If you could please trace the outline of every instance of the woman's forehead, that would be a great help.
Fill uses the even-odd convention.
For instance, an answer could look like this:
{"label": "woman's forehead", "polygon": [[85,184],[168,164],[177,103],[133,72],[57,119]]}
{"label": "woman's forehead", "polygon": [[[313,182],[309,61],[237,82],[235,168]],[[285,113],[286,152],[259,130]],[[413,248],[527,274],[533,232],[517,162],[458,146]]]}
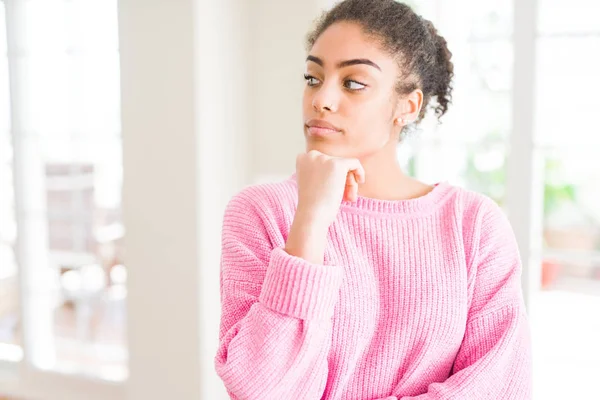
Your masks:
{"label": "woman's forehead", "polygon": [[360,59],[367,59],[372,61],[378,65],[382,71],[393,66],[394,62],[392,58],[382,49],[379,42],[365,34],[357,23],[342,22],[333,24],[324,31],[315,42],[311,50],[309,51],[309,55],[321,59],[325,67],[332,67],[347,60]]}

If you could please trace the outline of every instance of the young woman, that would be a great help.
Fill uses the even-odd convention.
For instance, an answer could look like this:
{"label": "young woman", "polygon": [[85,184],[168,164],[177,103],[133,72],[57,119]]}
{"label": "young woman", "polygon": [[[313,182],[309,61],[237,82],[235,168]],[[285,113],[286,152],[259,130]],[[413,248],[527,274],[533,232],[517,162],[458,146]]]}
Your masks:
{"label": "young woman", "polygon": [[222,242],[221,283],[222,316],[219,348],[215,358],[216,369],[232,399],[440,400],[529,399],[531,395],[531,358],[529,325],[521,289],[522,267],[513,231],[501,210],[490,198],[441,182],[431,186],[407,176],[397,163],[396,148],[404,128],[421,120],[429,109],[440,118],[447,110],[450,100],[453,69],[447,44],[432,25],[405,5],[392,0],[345,0],[324,15],[308,38],[303,113],[307,153],[298,155],[296,173],[283,182],[246,187],[229,202],[224,219]]}

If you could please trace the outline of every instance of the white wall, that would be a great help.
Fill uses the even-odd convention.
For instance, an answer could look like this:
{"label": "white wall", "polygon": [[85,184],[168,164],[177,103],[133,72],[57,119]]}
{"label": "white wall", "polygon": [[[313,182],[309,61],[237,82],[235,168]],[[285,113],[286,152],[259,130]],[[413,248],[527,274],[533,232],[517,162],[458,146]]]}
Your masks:
{"label": "white wall", "polygon": [[301,100],[304,83],[303,76],[306,53],[304,48],[305,36],[314,20],[327,0],[292,1],[254,0],[249,12],[250,28],[250,68],[248,102],[250,107],[251,145],[252,154],[251,167],[253,181],[268,180],[272,178],[286,177],[294,171],[296,154],[304,150],[304,141],[302,125]]}
{"label": "white wall", "polygon": [[199,242],[199,228],[196,222],[199,212],[197,154],[196,147],[195,94],[194,36],[193,0],[170,1],[122,0],[119,4],[121,67],[123,150],[124,176],[123,201],[128,272],[128,309],[129,379],[126,386],[128,399],[200,398],[200,344],[199,261],[196,248]]}
{"label": "white wall", "polygon": [[304,37],[312,20],[319,12],[318,2],[260,0],[246,1],[228,0],[209,7],[196,7],[196,69],[198,76],[196,87],[198,125],[197,130],[200,186],[200,216],[198,222],[201,241],[199,254],[201,277],[202,391],[203,399],[229,399],[221,381],[214,371],[213,360],[218,344],[218,327],[220,318],[218,277],[220,250],[220,231],[224,206],[233,194],[247,184],[286,177],[294,171],[296,154],[304,149],[301,113],[301,96],[304,83],[302,76],[305,56]]}
{"label": "white wall", "polygon": [[120,28],[122,63],[125,211],[129,269],[129,333],[131,378],[127,385],[129,399],[187,398],[228,399],[220,378],[215,374],[213,360],[217,350],[220,313],[219,276],[220,232],[224,207],[233,194],[249,183],[288,176],[294,169],[296,154],[304,149],[301,114],[304,60],[304,37],[319,9],[318,2],[256,0],[251,2],[236,0],[209,1],[205,0],[120,0]]}
{"label": "white wall", "polygon": [[250,181],[249,161],[251,156],[249,149],[249,130],[247,97],[248,67],[248,48],[246,44],[249,39],[247,13],[248,2],[232,0],[222,0],[218,2],[197,1],[194,8],[195,28],[195,83],[196,149],[198,179],[197,183],[198,213],[196,224],[199,234],[197,248],[199,265],[200,317],[201,399],[228,399],[224,386],[214,370],[214,358],[218,344],[220,313],[219,271],[221,228],[224,207],[231,196]]}

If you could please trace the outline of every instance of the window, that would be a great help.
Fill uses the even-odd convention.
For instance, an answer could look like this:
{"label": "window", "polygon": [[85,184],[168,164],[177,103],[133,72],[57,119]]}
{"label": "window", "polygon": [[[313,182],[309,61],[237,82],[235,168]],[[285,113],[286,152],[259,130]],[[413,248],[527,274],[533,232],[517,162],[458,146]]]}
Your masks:
{"label": "window", "polygon": [[513,54],[512,43],[512,3],[503,1],[485,2],[468,1],[468,6],[457,12],[454,6],[444,6],[439,2],[419,1],[414,4],[416,10],[426,18],[432,20],[440,32],[448,41],[453,57],[455,77],[452,104],[447,115],[442,118],[442,124],[438,126],[436,119],[430,116],[423,122],[422,126],[401,145],[399,157],[413,167],[412,173],[427,182],[435,182],[443,180],[486,194],[503,205],[505,194],[507,140],[511,129],[511,95]]}
{"label": "window", "polygon": [[[95,1],[31,0],[7,4],[8,37],[2,37],[3,54],[7,54],[12,86],[10,100],[13,118],[9,126],[7,93],[1,92],[0,159],[0,178],[3,186],[12,190],[0,190],[0,215],[3,219],[0,230],[0,256],[3,262],[0,271],[0,296],[10,296],[11,302],[1,302],[0,317],[0,342],[24,345],[29,362],[37,368],[119,381],[127,378],[127,354],[125,328],[126,273],[122,242],[124,231],[121,215],[121,189],[122,173],[120,125],[117,1]],[[17,263],[21,277],[21,319],[15,301]],[[0,79],[7,81],[7,60],[4,56],[0,71]],[[17,253],[13,252],[15,236],[19,244]]]}
{"label": "window", "polygon": [[[595,116],[597,112],[597,94],[600,89],[600,20],[600,5],[594,0],[540,0],[538,5],[536,50],[534,130],[534,157],[540,160],[538,176],[542,178],[543,204],[541,271],[542,291],[536,301],[534,310],[539,310],[532,316],[539,365],[546,365],[537,371],[539,379],[545,383],[538,385],[538,398],[594,398],[600,396],[600,392],[592,383],[599,373],[600,346],[596,337],[600,327],[599,319],[589,317],[600,313],[600,193],[597,188],[600,177],[600,163],[595,151],[600,143]],[[564,372],[560,379],[555,375],[559,368]]]}
{"label": "window", "polygon": [[[489,195],[510,213],[506,199],[507,167],[512,161],[521,171],[531,170],[534,204],[527,221],[516,229],[542,232],[531,240],[532,248],[523,250],[536,261],[532,264],[524,257],[524,274],[530,270],[541,271],[529,293],[534,351],[534,399],[591,398],[600,395],[592,383],[599,372],[600,346],[596,337],[600,330],[599,319],[589,317],[600,313],[600,193],[597,187],[600,177],[600,163],[596,150],[600,144],[596,121],[597,95],[600,91],[600,4],[591,0],[540,0],[536,16],[537,28],[534,80],[518,90],[532,91],[534,102],[530,114],[535,128],[528,139],[533,145],[528,160],[511,158],[509,142],[513,130],[512,101],[514,66],[533,67],[514,63],[514,7],[531,7],[524,2],[493,1],[489,2],[466,1],[468,6],[458,8],[454,2],[414,1],[418,11],[433,22],[448,40],[454,59],[456,76],[453,106],[440,127],[430,120],[400,147],[399,157],[412,174],[430,183],[445,180]],[[541,215],[542,226],[537,227],[536,214]],[[527,209],[528,204],[514,204]]]}

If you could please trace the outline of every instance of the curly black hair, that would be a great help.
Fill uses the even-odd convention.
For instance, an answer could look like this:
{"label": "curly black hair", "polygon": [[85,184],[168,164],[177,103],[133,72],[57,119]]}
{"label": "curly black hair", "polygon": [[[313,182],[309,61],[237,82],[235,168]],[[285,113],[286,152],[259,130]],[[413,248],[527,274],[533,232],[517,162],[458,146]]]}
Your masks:
{"label": "curly black hair", "polygon": [[[344,0],[328,11],[324,12],[316,22],[314,30],[308,33],[306,47],[309,52],[318,38],[328,27],[337,22],[349,22],[358,23],[367,35],[380,42],[384,50],[397,60],[402,73],[396,86],[397,93],[401,95],[407,94],[418,88],[424,93],[423,104],[416,122],[420,123],[429,108],[433,109],[438,121],[446,112],[451,101],[454,69],[447,43],[430,21],[424,19],[413,11],[409,5],[393,0]],[[429,103],[435,97],[435,104]]]}

